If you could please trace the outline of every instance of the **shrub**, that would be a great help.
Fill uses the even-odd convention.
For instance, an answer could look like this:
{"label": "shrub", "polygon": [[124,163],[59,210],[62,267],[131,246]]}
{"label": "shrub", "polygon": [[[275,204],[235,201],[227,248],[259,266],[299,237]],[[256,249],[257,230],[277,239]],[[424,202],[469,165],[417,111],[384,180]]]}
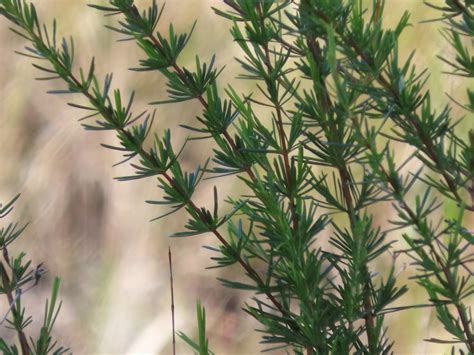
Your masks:
{"label": "shrub", "polygon": [[[68,104],[87,113],[81,120],[85,130],[117,132],[117,145],[102,144],[105,148],[119,151],[135,170],[135,175],[120,177],[120,181],[157,178],[164,197],[147,203],[170,206],[170,211],[158,219],[185,208],[190,220],[174,237],[191,237],[208,232],[214,235],[218,244],[207,247],[215,252],[215,268],[238,264],[248,281],[220,280],[227,287],[253,292],[253,297],[243,310],[260,322],[263,342],[270,349],[285,347],[306,354],[348,353],[389,354],[394,342],[388,338],[384,322],[387,314],[418,307],[434,307],[447,336],[427,341],[453,344],[453,351],[474,352],[473,322],[468,303],[474,291],[471,275],[473,234],[465,226],[474,211],[474,130],[459,132],[455,127],[461,121],[452,114],[451,105],[461,105],[469,115],[474,111],[474,92],[468,89],[465,104],[451,98],[440,112],[435,111],[427,83],[427,72],[415,69],[414,54],[403,60],[398,53],[398,40],[409,24],[409,13],[404,13],[393,30],[383,27],[384,0],[374,0],[370,6],[359,0],[264,0],[226,0],[214,12],[232,22],[231,35],[242,51],[239,78],[256,82],[255,92],[241,93],[231,86],[218,85],[219,69],[213,57],[208,63],[196,56],[194,70],[178,64],[192,32],[177,34],[171,24],[167,34],[155,31],[163,9],[154,0],[146,10],[140,11],[132,0],[109,0],[109,4],[89,6],[120,18],[114,29],[123,39],[135,41],[145,54],[135,71],[159,71],[167,81],[168,100],[152,102],[154,106],[196,100],[203,106],[193,125],[183,125],[192,135],[189,140],[212,141],[214,154],[192,172],[184,172],[179,159],[184,146],[177,149],[172,145],[170,129],[159,135],[153,131],[154,112],[133,113],[134,93],[126,99],[119,89],[112,89],[112,74],[102,80],[96,75],[94,58],[86,69],[74,66],[73,40],[58,39],[55,21],[50,29],[39,20],[34,5],[23,0],[0,0],[0,12],[16,26],[12,30],[30,42],[23,54],[36,60],[34,66],[47,75],[40,79],[61,80],[66,87],[49,91],[54,94],[75,94],[83,99]],[[441,34],[454,51],[454,58],[440,57],[451,69],[448,75],[474,76],[474,60],[467,42],[474,34],[474,1],[446,0],[438,9],[446,27]],[[218,188],[213,189],[213,210],[198,206],[192,197],[202,178],[217,178],[233,174],[247,186],[244,195],[226,197],[231,210],[225,214],[218,204]],[[402,301],[408,285],[397,283],[396,256],[403,253],[412,257],[418,285],[425,289],[429,300],[424,304],[397,306],[393,302]],[[373,208],[394,208],[398,219],[384,222],[394,225],[389,230],[373,222]],[[200,339],[197,343],[181,334],[200,354],[209,352],[204,330],[204,312],[198,304]],[[413,152],[404,162],[397,159],[395,150],[402,146],[410,146]],[[376,262],[391,256],[392,264],[388,272],[376,269]],[[406,165],[411,159],[423,162],[423,169],[407,172]],[[450,205],[457,212],[443,215],[440,208]]]}

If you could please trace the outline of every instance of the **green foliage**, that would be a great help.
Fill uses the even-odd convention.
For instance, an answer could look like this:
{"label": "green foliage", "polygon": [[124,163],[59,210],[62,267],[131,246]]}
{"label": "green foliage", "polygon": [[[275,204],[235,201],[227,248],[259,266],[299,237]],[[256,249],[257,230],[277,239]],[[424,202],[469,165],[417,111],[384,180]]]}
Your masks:
{"label": "green foliage", "polygon": [[[255,295],[244,310],[261,324],[262,342],[272,348],[289,347],[296,353],[317,354],[342,353],[389,354],[394,344],[386,335],[385,315],[421,305],[393,306],[394,301],[401,300],[408,287],[397,283],[394,260],[388,272],[376,270],[376,261],[406,252],[417,266],[415,279],[427,292],[430,307],[435,307],[439,320],[451,338],[428,341],[453,343],[453,350],[474,352],[473,322],[468,301],[474,292],[471,272],[473,236],[463,225],[465,215],[474,213],[474,130],[467,139],[454,132],[458,121],[448,102],[440,112],[435,111],[427,84],[427,73],[414,68],[414,54],[403,60],[398,53],[398,40],[409,24],[409,13],[404,13],[393,30],[383,27],[384,0],[375,0],[369,9],[359,0],[312,0],[286,1],[224,0],[226,7],[214,12],[232,22],[231,35],[242,51],[239,78],[255,82],[255,92],[240,93],[230,85],[219,91],[218,77],[222,70],[215,67],[215,56],[207,63],[196,56],[194,72],[178,63],[192,33],[176,34],[171,23],[166,36],[156,31],[163,9],[153,0],[147,10],[140,11],[132,0],[110,0],[108,6],[90,5],[96,9],[119,17],[116,27],[108,27],[135,42],[144,52],[137,71],[156,71],[166,78],[168,99],[154,101],[154,106],[197,99],[203,110],[192,125],[183,125],[198,141],[209,140],[213,145],[213,155],[192,172],[184,172],[173,148],[169,129],[162,138],[155,134],[150,148],[149,139],[154,113],[132,114],[133,92],[124,108],[120,89],[112,90],[112,75],[98,79],[93,59],[87,69],[74,69],[74,41],[62,39],[58,46],[55,21],[50,29],[40,21],[33,5],[23,0],[0,0],[0,13],[16,25],[14,31],[30,42],[23,55],[49,63],[34,66],[49,76],[41,79],[62,79],[67,88],[49,92],[57,94],[81,94],[83,101],[69,105],[88,112],[83,125],[88,130],[114,130],[120,145],[102,145],[106,148],[121,151],[137,173],[119,180],[157,178],[164,198],[148,203],[171,206],[171,213],[184,208],[190,217],[185,230],[174,235],[180,237],[212,233],[221,245],[208,247],[215,252],[216,268],[239,264],[247,281],[221,280],[226,287],[251,291]],[[474,38],[474,3],[470,0],[446,0],[444,6],[438,8],[447,27],[442,34],[455,51],[454,59],[442,58],[451,69],[450,73],[473,78],[472,49],[465,40]],[[246,186],[245,194],[226,198],[232,212],[221,216],[215,187],[213,211],[197,206],[192,197],[202,178],[235,174]],[[397,216],[390,231],[376,226],[370,211],[390,201]],[[200,354],[208,353],[204,312],[198,303],[199,342],[180,336]],[[433,223],[442,204],[453,201],[458,208],[458,219],[442,218],[440,223]],[[412,147],[414,154],[400,163],[394,152],[400,144]],[[424,164],[422,170],[407,173],[402,169],[413,158]],[[472,114],[474,105],[474,93],[468,89],[468,102],[460,105]],[[393,242],[403,238],[409,247],[406,251]]]}
{"label": "green foliage", "polygon": [[[27,225],[18,228],[18,224],[9,223],[8,227],[0,229],[0,244],[2,251],[2,259],[0,263],[0,294],[5,295],[8,302],[8,308],[2,311],[2,317],[0,324],[16,332],[20,349],[15,345],[9,345],[4,339],[0,339],[0,350],[5,355],[27,354],[35,354],[40,355],[53,354],[57,355],[68,353],[69,349],[59,346],[52,336],[52,331],[61,306],[61,301],[58,305],[58,295],[60,283],[59,277],[54,279],[51,295],[51,299],[46,302],[43,322],[37,337],[27,337],[26,329],[33,321],[31,316],[27,316],[22,301],[26,294],[39,283],[46,271],[42,264],[32,267],[32,261],[25,260],[26,254],[22,252],[15,257],[10,257],[8,248],[22,233]],[[0,218],[5,218],[13,209],[13,205],[19,197],[19,194],[3,207],[0,203]]]}
{"label": "green foliage", "polygon": [[206,337],[206,319],[205,310],[198,301],[196,307],[197,311],[198,331],[198,342],[193,341],[192,339],[182,332],[177,332],[178,336],[182,339],[194,350],[200,355],[215,354],[209,350],[208,340]]}

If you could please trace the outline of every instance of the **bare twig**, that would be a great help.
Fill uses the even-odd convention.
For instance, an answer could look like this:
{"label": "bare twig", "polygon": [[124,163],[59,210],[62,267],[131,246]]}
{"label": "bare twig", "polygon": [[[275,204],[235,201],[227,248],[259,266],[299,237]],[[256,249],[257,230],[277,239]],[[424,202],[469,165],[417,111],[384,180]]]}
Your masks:
{"label": "bare twig", "polygon": [[169,246],[168,255],[169,262],[170,280],[171,300],[171,306],[172,326],[172,341],[173,355],[176,355],[176,344],[175,333],[176,335],[175,326],[175,316],[174,309],[175,311],[174,300],[174,290],[173,281],[172,260],[172,256],[170,247]]}

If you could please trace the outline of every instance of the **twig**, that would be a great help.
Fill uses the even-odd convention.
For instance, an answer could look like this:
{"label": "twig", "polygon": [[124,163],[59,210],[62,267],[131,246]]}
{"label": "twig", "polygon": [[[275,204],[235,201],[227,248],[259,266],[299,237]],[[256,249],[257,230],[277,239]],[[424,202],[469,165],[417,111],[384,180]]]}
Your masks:
{"label": "twig", "polygon": [[176,355],[176,344],[175,333],[176,335],[175,326],[175,316],[174,312],[175,308],[174,303],[174,290],[173,281],[172,260],[172,256],[170,247],[169,246],[168,254],[169,262],[170,280],[171,300],[171,307],[172,327],[172,341],[173,355]]}
{"label": "twig", "polygon": [[374,23],[376,23],[378,22],[380,18],[381,6],[382,1],[381,0],[377,0],[377,2],[375,6],[374,13]]}

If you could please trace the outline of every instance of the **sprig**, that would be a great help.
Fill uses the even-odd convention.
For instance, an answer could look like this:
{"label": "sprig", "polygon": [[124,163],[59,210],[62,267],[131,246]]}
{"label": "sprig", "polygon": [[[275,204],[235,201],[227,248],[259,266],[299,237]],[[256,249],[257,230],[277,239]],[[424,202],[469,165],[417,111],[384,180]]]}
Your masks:
{"label": "sprig", "polygon": [[[6,308],[2,310],[0,324],[16,332],[20,349],[15,344],[9,345],[4,339],[0,339],[0,350],[4,354],[10,355],[23,354],[36,354],[40,355],[53,354],[58,355],[68,353],[69,349],[61,346],[53,339],[52,334],[54,325],[62,304],[57,304],[60,281],[58,277],[54,279],[52,290],[51,299],[46,302],[44,319],[38,337],[28,336],[27,328],[33,321],[32,317],[27,315],[22,301],[27,293],[32,289],[37,286],[43,276],[47,272],[42,263],[33,268],[32,261],[25,259],[26,255],[23,251],[15,257],[11,257],[9,251],[10,244],[20,237],[27,225],[19,229],[11,224],[7,228],[0,229],[0,242],[2,257],[0,264],[0,294],[5,295],[8,302]],[[11,201],[4,205],[0,205],[0,218],[5,218],[13,209],[14,204],[20,195],[16,195]]]}

